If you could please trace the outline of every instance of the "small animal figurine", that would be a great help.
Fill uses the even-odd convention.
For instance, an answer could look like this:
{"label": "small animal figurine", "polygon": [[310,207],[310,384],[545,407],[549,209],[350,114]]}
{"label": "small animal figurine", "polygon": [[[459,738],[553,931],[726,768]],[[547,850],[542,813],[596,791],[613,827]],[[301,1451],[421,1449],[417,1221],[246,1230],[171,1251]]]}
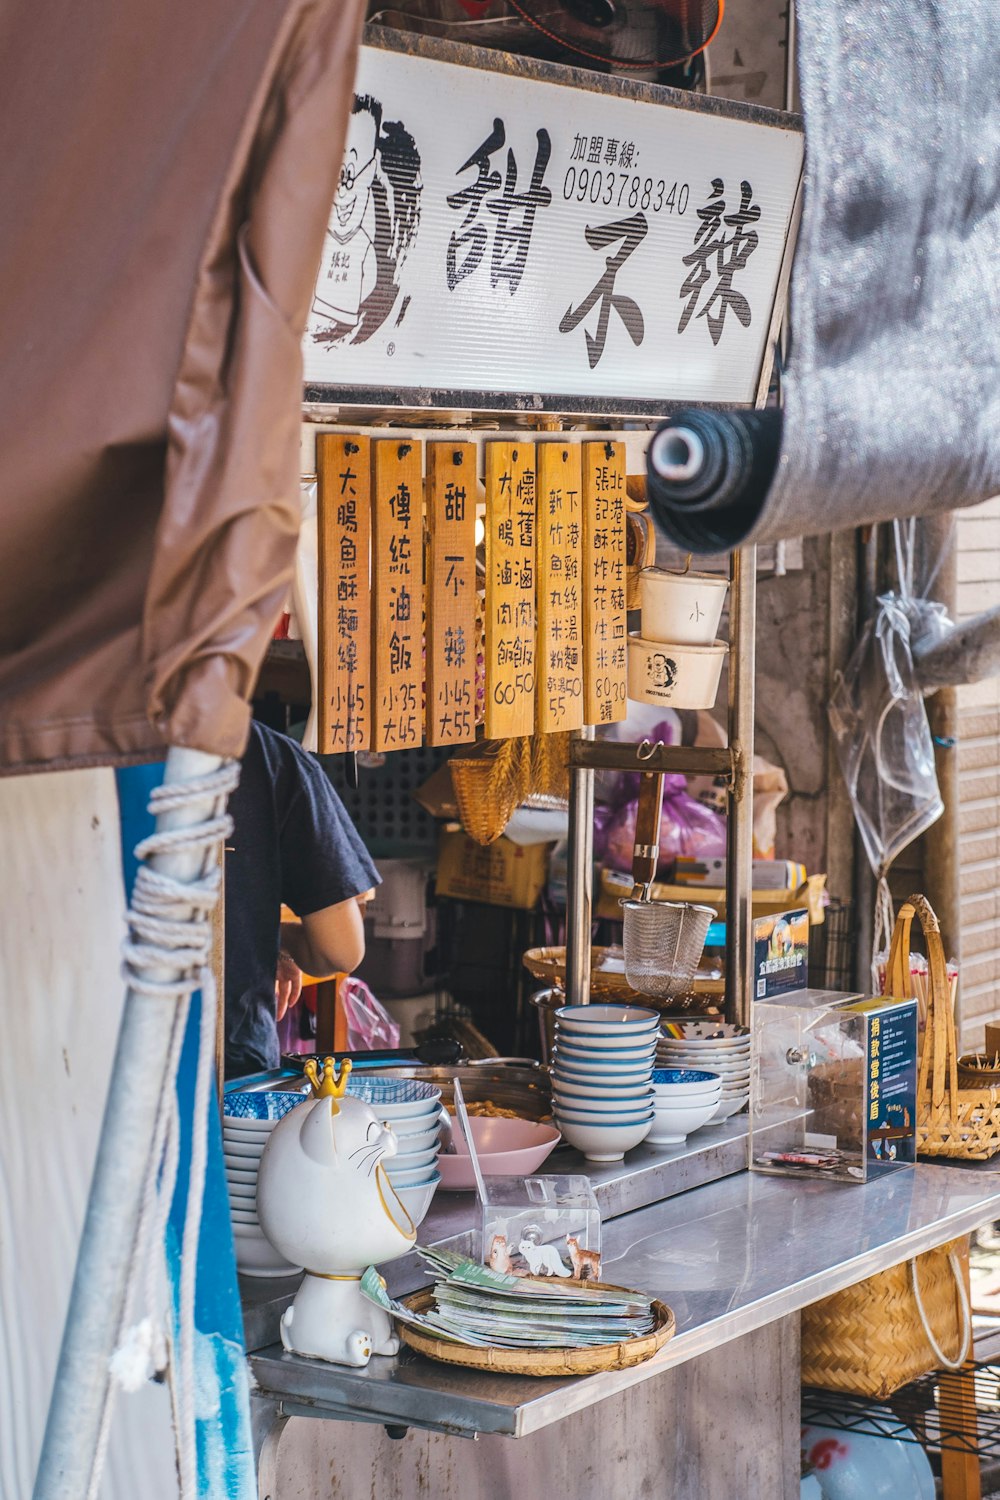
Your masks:
{"label": "small animal figurine", "polygon": [[567,1234],[566,1241],[568,1247],[573,1270],[573,1277],[579,1281],[600,1279],[601,1265],[600,1252],[580,1247],[577,1237]]}
{"label": "small animal figurine", "polygon": [[362,1099],[346,1095],[348,1063],[337,1079],[332,1066],[312,1081],[320,1096],[291,1110],[273,1129],[259,1164],[257,1208],[264,1235],[290,1262],[306,1267],[301,1287],[280,1321],[281,1340],[286,1350],[350,1366],[366,1366],[371,1354],[396,1354],[400,1344],[387,1313],[363,1296],[359,1283],[367,1267],[405,1254],[416,1240],[416,1229],[385,1175],[382,1158],[396,1154],[396,1139]]}
{"label": "small animal figurine", "polygon": [[527,1263],[530,1274],[534,1276],[551,1275],[570,1278],[573,1274],[565,1265],[554,1246],[542,1244],[523,1238],[519,1243],[518,1250]]}
{"label": "small animal figurine", "polygon": [[514,1265],[509,1252],[505,1235],[499,1234],[492,1237],[487,1263],[492,1271],[502,1274],[514,1274]]}

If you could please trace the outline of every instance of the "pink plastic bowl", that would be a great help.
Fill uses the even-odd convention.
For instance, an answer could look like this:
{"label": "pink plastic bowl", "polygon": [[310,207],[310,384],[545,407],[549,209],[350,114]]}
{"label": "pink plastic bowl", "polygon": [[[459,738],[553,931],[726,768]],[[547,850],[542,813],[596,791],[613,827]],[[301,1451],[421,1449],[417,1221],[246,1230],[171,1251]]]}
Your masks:
{"label": "pink plastic bowl", "polygon": [[[483,1176],[527,1175],[537,1170],[561,1139],[560,1133],[554,1126],[517,1119],[473,1117],[470,1122]],[[455,1144],[455,1154],[440,1153],[436,1166],[441,1175],[441,1188],[448,1190],[475,1189],[475,1180],[472,1165],[459,1123],[453,1120],[452,1136]]]}

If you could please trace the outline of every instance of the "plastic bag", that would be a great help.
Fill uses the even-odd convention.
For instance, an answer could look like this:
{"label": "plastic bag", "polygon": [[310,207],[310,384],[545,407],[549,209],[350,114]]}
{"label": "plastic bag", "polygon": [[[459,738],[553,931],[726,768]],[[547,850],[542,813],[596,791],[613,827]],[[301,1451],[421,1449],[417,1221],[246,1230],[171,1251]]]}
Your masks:
{"label": "plastic bag", "polygon": [[339,993],[339,1000],[347,1025],[347,1051],[372,1051],[399,1047],[400,1028],[362,980],[350,975],[342,982]]}
{"label": "plastic bag", "polygon": [[[659,838],[659,866],[671,863],[680,855],[696,858],[724,857],[726,850],[726,820],[717,813],[705,807],[689,795],[685,776],[671,775],[664,778],[664,796]],[[612,813],[603,831],[603,862],[612,869],[627,871],[632,867],[638,797],[630,799]]]}
{"label": "plastic bag", "polygon": [[893,592],[879,597],[876,615],[865,627],[849,663],[834,692],[828,711],[836,750],[866,852],[876,877],[881,878],[897,855],[942,814],[943,805],[938,787],[931,734],[921,690],[914,673],[910,641],[910,612],[906,601]]}

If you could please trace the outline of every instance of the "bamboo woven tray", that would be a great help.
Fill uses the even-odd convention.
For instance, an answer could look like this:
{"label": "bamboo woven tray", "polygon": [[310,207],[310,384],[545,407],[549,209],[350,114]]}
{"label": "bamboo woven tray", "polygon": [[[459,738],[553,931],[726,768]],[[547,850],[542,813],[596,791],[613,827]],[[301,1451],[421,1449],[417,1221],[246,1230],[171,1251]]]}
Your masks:
{"label": "bamboo woven tray", "polygon": [[[653,1357],[673,1336],[676,1327],[673,1312],[662,1302],[653,1299],[651,1306],[656,1322],[656,1329],[649,1335],[615,1344],[579,1349],[559,1349],[525,1350],[494,1347],[469,1347],[438,1339],[400,1322],[396,1326],[402,1340],[414,1350],[441,1362],[500,1373],[546,1377],[586,1375],[632,1367]],[[417,1312],[425,1312],[433,1302],[433,1289],[427,1288],[404,1299],[404,1305]],[[606,1286],[608,1290],[623,1290],[604,1283],[589,1282],[589,1286]]]}
{"label": "bamboo woven tray", "polygon": [[[630,1001],[643,999],[628,983],[624,969],[624,953],[622,947],[592,947],[591,954],[590,993],[592,998]],[[566,971],[566,947],[540,947],[529,949],[523,954],[522,963],[533,977],[550,985],[563,985]]]}

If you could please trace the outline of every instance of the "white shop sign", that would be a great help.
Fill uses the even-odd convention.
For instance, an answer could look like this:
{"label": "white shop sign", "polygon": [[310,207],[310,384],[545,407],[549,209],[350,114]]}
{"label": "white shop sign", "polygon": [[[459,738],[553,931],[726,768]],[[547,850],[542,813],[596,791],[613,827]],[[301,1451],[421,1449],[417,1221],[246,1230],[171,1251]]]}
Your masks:
{"label": "white shop sign", "polygon": [[[578,408],[685,400],[751,404],[757,394],[802,164],[804,138],[785,116],[764,124],[764,114],[722,104],[718,113],[666,91],[623,84],[630,98],[603,91],[596,75],[548,69],[578,80],[573,86],[490,70],[490,54],[440,46],[434,56],[363,46],[346,151],[304,343],[307,400],[413,400],[417,391],[434,404],[552,407],[561,396]],[[480,60],[477,65],[440,60],[442,52]]]}

